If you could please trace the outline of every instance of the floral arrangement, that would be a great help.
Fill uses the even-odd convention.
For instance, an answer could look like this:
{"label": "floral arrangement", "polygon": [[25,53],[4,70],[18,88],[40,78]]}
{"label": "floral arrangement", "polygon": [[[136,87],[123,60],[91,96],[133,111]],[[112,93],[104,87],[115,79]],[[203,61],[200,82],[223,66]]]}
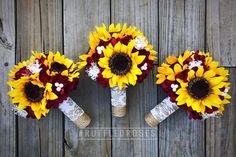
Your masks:
{"label": "floral arrangement", "polygon": [[228,93],[230,86],[230,84],[228,79],[229,71],[222,67],[219,67],[219,63],[213,60],[209,53],[205,53],[200,51],[186,51],[178,57],[173,56],[169,56],[166,60],[167,63],[163,63],[160,67],[157,68],[158,74],[156,75],[157,79],[156,83],[160,85],[163,90],[168,94],[168,97],[153,109],[146,115],[145,119],[148,124],[153,127],[157,126],[157,125],[171,114],[180,107],[183,108],[189,112],[189,119],[205,119],[211,117],[215,117],[223,113],[225,104],[228,104],[231,97]]}
{"label": "floral arrangement", "polygon": [[148,44],[148,42],[146,38],[141,31],[136,29],[136,27],[132,26],[128,27],[125,23],[121,28],[120,24],[115,25],[111,24],[108,29],[104,25],[100,27],[96,27],[96,31],[90,33],[89,42],[90,47],[87,53],[80,56],[81,62],[79,62],[79,68],[85,68],[86,73],[91,79],[96,81],[103,86],[109,86],[111,89],[111,93],[112,113],[114,116],[123,117],[126,113],[126,89],[128,85],[136,85],[137,82],[141,83],[147,76],[153,68],[153,64],[156,58],[156,51],[153,50],[152,45]]}
{"label": "floral arrangement", "polygon": [[58,52],[54,53],[50,52],[46,54],[39,52],[32,52],[31,59],[21,62],[17,65],[10,71],[8,85],[12,88],[8,93],[14,106],[15,113],[23,117],[28,118],[33,118],[40,119],[43,117],[45,117],[52,108],[58,108],[68,117],[79,127],[86,127],[90,123],[90,119],[84,112],[69,96],[72,90],[74,90],[77,86],[79,77],[79,73],[77,65],[73,63],[74,62]]}

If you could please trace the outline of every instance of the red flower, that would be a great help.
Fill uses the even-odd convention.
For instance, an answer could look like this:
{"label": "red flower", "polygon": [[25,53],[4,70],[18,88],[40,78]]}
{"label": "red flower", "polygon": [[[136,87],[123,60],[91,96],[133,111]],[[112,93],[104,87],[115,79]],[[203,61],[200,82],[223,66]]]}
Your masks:
{"label": "red flower", "polygon": [[[50,83],[52,83],[52,89],[53,93],[54,93],[59,97],[55,100],[48,100],[48,102],[46,106],[48,109],[52,107],[54,108],[58,108],[59,104],[66,100],[68,96],[69,96],[72,91],[72,90],[76,89],[78,83],[78,79],[74,79],[71,83],[66,76],[62,76],[61,74],[56,74],[58,75],[53,76],[51,80],[50,79]],[[59,88],[55,86],[56,82],[58,84],[62,84],[63,86],[64,87],[57,89]]]}
{"label": "red flower", "polygon": [[15,79],[17,80],[21,78],[23,76],[28,76],[32,74],[30,70],[29,70],[25,67],[21,68],[18,72],[15,73]]}

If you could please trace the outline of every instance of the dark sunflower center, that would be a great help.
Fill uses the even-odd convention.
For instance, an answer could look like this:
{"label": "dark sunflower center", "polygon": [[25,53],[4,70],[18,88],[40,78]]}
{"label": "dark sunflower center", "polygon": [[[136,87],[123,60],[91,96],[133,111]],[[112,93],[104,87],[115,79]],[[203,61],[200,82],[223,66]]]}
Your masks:
{"label": "dark sunflower center", "polygon": [[51,65],[51,71],[60,72],[58,73],[62,72],[68,68],[63,64],[61,64],[57,62],[53,62]]}
{"label": "dark sunflower center", "polygon": [[132,62],[128,55],[122,53],[118,53],[114,55],[113,55],[109,61],[109,66],[112,72],[113,73],[117,75],[123,75],[127,73],[130,69],[132,64]]}
{"label": "dark sunflower center", "polygon": [[30,101],[34,102],[38,102],[42,100],[43,99],[44,89],[45,88],[40,88],[39,86],[35,85],[30,82],[25,85],[25,89],[24,91],[26,96]]}
{"label": "dark sunflower center", "polygon": [[199,78],[195,78],[191,80],[190,81],[188,84],[188,91],[191,96],[196,99],[203,99],[205,98],[210,94],[211,90],[209,82],[204,78],[197,77]]}

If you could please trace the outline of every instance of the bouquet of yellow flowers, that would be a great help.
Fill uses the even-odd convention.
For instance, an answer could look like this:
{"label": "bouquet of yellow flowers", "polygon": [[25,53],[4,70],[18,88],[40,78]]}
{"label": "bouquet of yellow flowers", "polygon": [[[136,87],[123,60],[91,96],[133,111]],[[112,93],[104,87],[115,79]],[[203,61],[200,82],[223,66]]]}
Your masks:
{"label": "bouquet of yellow flowers", "polygon": [[21,62],[17,65],[10,71],[8,85],[12,88],[8,93],[14,106],[14,110],[16,114],[22,117],[29,118],[33,118],[40,119],[46,116],[50,109],[54,108],[58,108],[79,127],[83,128],[87,126],[90,122],[90,118],[84,112],[69,96],[72,90],[76,88],[78,83],[79,75],[78,67],[73,62],[73,61],[60,54],[59,52],[55,53],[50,52],[46,54],[38,52],[34,52],[30,59],[25,61]]}
{"label": "bouquet of yellow flowers", "polygon": [[167,63],[163,63],[160,67],[157,68],[158,74],[156,75],[157,79],[156,83],[160,85],[163,90],[168,94],[168,97],[150,111],[145,117],[146,122],[153,127],[157,126],[157,125],[180,107],[183,108],[189,112],[189,119],[205,119],[210,117],[214,117],[218,116],[223,113],[224,109],[224,105],[230,103],[229,100],[231,97],[228,93],[230,86],[228,78],[229,72],[225,69],[223,67],[219,67],[219,63],[213,60],[209,53],[205,53],[200,51],[186,51],[178,57],[173,56],[169,56],[166,60]]}
{"label": "bouquet of yellow flowers", "polygon": [[156,58],[156,51],[153,50],[152,45],[148,44],[148,42],[146,38],[141,31],[136,29],[137,28],[133,26],[127,27],[125,23],[121,28],[120,24],[115,25],[111,24],[108,29],[104,25],[100,27],[96,27],[96,31],[90,33],[89,42],[90,47],[87,53],[80,56],[81,62],[79,62],[79,67],[81,68],[85,67],[85,72],[91,79],[95,80],[99,83],[104,86],[110,86],[111,90],[111,96],[112,112],[113,116],[121,117],[126,114],[126,89],[128,85],[136,85],[137,82],[142,82],[147,76],[153,68],[153,64]]}

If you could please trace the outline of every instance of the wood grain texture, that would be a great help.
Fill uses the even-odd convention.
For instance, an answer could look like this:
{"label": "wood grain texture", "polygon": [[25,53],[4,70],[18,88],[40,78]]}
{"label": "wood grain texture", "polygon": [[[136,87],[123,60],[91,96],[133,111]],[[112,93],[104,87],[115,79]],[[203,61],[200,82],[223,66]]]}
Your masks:
{"label": "wood grain texture", "polygon": [[[19,0],[16,7],[17,11],[17,46],[16,53],[17,61],[28,59],[31,54],[31,50],[48,52],[50,50],[55,51],[57,50],[62,51],[62,1],[60,0],[46,1],[48,0]],[[54,157],[52,156],[59,157],[63,156],[63,122],[62,113],[58,110],[54,110],[48,114],[47,117],[39,121],[36,120],[19,118],[18,121],[18,156],[21,157],[29,156],[36,157],[48,157],[46,156]]]}
{"label": "wood grain texture", "polygon": [[[164,157],[168,156],[179,157],[236,157],[236,121],[236,108],[233,104],[236,100],[236,52],[236,0],[230,0],[110,0],[0,0],[0,105],[0,157],[65,157],[89,157],[93,156],[100,157]],[[127,96],[128,114],[123,118],[117,118],[111,117],[110,88],[103,88],[86,76],[82,70],[78,90],[74,91],[71,96],[85,111],[93,119],[91,124],[86,130],[79,129],[58,110],[52,110],[46,117],[39,121],[30,119],[15,118],[11,110],[12,106],[6,93],[9,89],[6,84],[8,73],[15,63],[29,58],[31,50],[46,51],[60,51],[73,60],[78,61],[78,55],[87,52],[89,47],[88,42],[89,32],[95,30],[95,25],[100,25],[104,22],[107,26],[112,22],[137,26],[147,37],[149,41],[159,53],[159,64],[165,62],[165,58],[169,55],[178,55],[186,49],[205,49],[211,52],[216,60],[220,61],[221,65],[229,67],[231,87],[230,93],[232,97],[230,105],[226,106],[224,116],[220,119],[211,118],[205,122],[189,120],[185,111],[179,110],[164,121],[157,128],[151,129],[144,121],[144,115],[148,112],[166,96],[162,90],[155,83],[156,68],[143,83],[127,89]],[[133,140],[132,137],[125,140],[113,137],[111,140],[109,136],[119,130],[150,129],[148,133],[152,132],[155,140]],[[80,133],[84,133],[88,130],[105,132],[105,138],[89,140],[85,138],[81,138]]]}
{"label": "wood grain texture", "polygon": [[0,1],[0,64],[0,101],[0,142],[0,156],[7,157],[15,157],[16,155],[16,126],[15,117],[12,111],[13,105],[9,102],[9,98],[6,93],[8,92],[9,88],[6,84],[8,80],[8,75],[10,68],[12,68],[15,63],[15,9],[14,11],[15,4],[14,0],[4,0]]}
{"label": "wood grain texture", "polygon": [[[80,137],[80,133],[83,133],[83,130],[78,129],[72,122],[65,118],[65,157],[75,157],[79,156],[88,157],[94,156],[101,157],[106,157],[111,156],[111,142],[109,138],[111,122],[110,94],[108,88],[104,89],[94,81],[93,81],[82,72],[79,83],[78,91],[77,89],[71,96],[85,111],[91,117],[92,121],[88,129],[95,130],[103,129],[105,127],[110,127],[105,135],[106,140],[99,139],[93,140],[87,140]],[[86,53],[89,48],[88,42],[89,32],[91,31],[95,31],[95,25],[101,25],[102,23],[109,24],[110,14],[110,0],[71,0],[64,2],[64,45],[65,55],[69,57],[75,61],[78,61],[78,56],[83,53]]]}
{"label": "wood grain texture", "polygon": [[[159,14],[160,18],[159,22],[160,26],[159,41],[159,64],[165,62],[165,58],[169,55],[177,55],[188,49],[192,50],[197,49],[204,50],[204,46],[205,14],[205,1],[203,0],[160,0],[159,3],[160,12]],[[159,125],[159,156],[162,157],[171,156],[180,157],[204,157],[205,153],[204,132],[204,123],[200,121],[189,120],[186,111],[179,109]],[[159,101],[163,100],[166,95],[163,95],[163,91],[159,91]]]}
{"label": "wood grain texture", "polygon": [[[119,1],[115,0],[111,0],[111,23],[127,23],[127,25],[135,25],[139,29],[144,32],[149,42],[154,45],[154,49],[157,50],[158,40],[158,1],[154,0],[132,0],[128,1],[124,0]],[[141,130],[146,128],[150,129],[144,120],[145,115],[151,108],[157,104],[157,87],[155,84],[155,70],[153,70],[142,84],[138,84],[134,87],[130,86],[127,90],[127,104],[128,112],[126,116],[122,118],[112,118],[112,126],[115,128],[132,129],[133,127],[137,128]],[[131,135],[131,139],[125,140],[121,138],[113,138],[112,145],[112,157],[129,157],[131,156],[140,157],[146,156],[147,157],[154,157],[158,155],[158,140],[145,140],[145,138],[142,140],[133,140]],[[157,128],[151,130],[154,132],[158,132]],[[158,137],[157,133],[153,136]]]}
{"label": "wood grain texture", "polygon": [[236,30],[235,32],[236,24],[236,1],[234,0],[207,0],[207,22],[206,20],[207,29],[206,33],[207,39],[207,49],[211,52],[212,52],[216,60],[220,61],[223,66],[231,67],[235,67],[236,65],[236,52],[235,54],[236,46]]}
{"label": "wood grain texture", "polygon": [[235,105],[236,97],[235,95],[236,91],[236,81],[235,83],[236,77],[236,68],[230,68],[230,80],[231,84],[230,95],[232,96],[231,103],[230,105],[226,105],[225,108],[224,115],[220,118],[218,119],[214,118],[207,120],[206,127],[206,157],[223,157],[221,156],[228,157],[235,157],[236,155],[236,138],[235,134],[236,130],[236,109]]}

